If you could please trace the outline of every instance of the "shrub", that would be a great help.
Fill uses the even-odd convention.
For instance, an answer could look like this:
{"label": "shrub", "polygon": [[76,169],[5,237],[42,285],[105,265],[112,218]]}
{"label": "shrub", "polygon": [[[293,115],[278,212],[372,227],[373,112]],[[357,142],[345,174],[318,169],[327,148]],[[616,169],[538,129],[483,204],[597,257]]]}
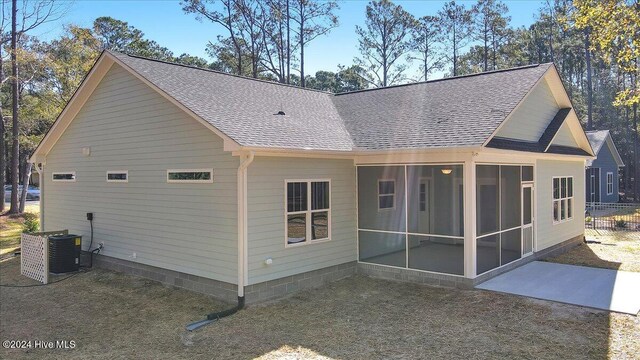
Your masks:
{"label": "shrub", "polygon": [[591,223],[592,222],[592,218],[589,216],[588,215],[585,219],[586,224],[587,223]]}
{"label": "shrub", "polygon": [[625,220],[624,219],[620,219],[615,221],[615,224],[617,228],[625,228],[627,224]]}
{"label": "shrub", "polygon": [[38,231],[39,229],[39,219],[37,215],[29,213],[25,213],[23,216],[24,220],[23,227],[23,233],[33,233]]}

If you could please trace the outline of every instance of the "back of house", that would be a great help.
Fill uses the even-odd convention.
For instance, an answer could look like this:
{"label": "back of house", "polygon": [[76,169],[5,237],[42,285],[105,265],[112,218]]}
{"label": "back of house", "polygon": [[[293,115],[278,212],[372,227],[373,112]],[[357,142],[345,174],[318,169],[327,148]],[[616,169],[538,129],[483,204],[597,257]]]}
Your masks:
{"label": "back of house", "polygon": [[[44,231],[63,229],[84,236],[83,250],[104,245],[97,264],[232,301],[238,296],[252,302],[274,298],[359,272],[372,276],[448,286],[470,287],[497,274],[580,242],[584,233],[585,164],[594,154],[553,65],[545,64],[413,84],[339,94],[321,92],[106,51],[104,52],[30,160],[37,166],[42,186],[42,224]],[[93,225],[87,221],[87,213],[93,213]],[[88,241],[93,226],[92,247]]]}

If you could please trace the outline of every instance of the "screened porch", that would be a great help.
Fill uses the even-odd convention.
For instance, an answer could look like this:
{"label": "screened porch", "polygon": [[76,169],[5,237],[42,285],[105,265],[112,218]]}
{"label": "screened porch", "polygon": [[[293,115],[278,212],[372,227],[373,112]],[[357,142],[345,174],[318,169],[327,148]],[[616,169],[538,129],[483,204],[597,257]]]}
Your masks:
{"label": "screened porch", "polygon": [[[358,245],[359,261],[378,265],[458,276],[473,277],[517,260],[533,252],[534,170],[533,165],[474,164],[471,172],[465,172],[465,163],[445,163],[438,164],[358,165],[357,170],[358,202]],[[473,204],[474,212],[466,212],[464,207]],[[472,181],[465,184],[465,177],[470,175]]]}

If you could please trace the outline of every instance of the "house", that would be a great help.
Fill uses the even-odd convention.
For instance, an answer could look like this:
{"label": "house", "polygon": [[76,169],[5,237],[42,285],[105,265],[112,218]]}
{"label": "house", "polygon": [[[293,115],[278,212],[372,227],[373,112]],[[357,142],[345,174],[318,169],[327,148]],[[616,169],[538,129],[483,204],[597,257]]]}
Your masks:
{"label": "house", "polygon": [[447,286],[468,287],[528,261],[581,242],[584,229],[584,165],[594,154],[552,63],[412,84],[335,94],[242,77],[107,51],[103,53],[32,156],[42,182],[41,220],[44,230],[65,229],[84,236],[83,247],[88,250],[91,227],[85,213],[93,213],[93,246],[105,244],[96,263],[233,301],[238,295],[248,302],[269,299],[356,273]]}
{"label": "house", "polygon": [[609,130],[587,131],[586,133],[588,139],[595,154],[596,158],[587,160],[586,165],[586,196],[587,202],[616,203],[619,199],[619,170],[624,164],[612,138]]}

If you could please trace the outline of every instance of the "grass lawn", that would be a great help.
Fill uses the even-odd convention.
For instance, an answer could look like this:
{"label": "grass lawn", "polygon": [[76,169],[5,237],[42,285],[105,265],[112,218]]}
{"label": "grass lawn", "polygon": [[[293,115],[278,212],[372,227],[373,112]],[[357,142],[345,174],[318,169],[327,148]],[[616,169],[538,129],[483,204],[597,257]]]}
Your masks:
{"label": "grass lawn", "polygon": [[[12,252],[20,246],[20,235],[23,231],[24,227],[24,216],[20,215],[2,215],[0,218],[0,256],[4,254]],[[28,205],[25,206],[25,213],[30,213],[37,216],[39,213],[39,205]]]}
{"label": "grass lawn", "polygon": [[[44,287],[0,288],[0,340],[74,340],[78,346],[72,350],[0,350],[0,358],[48,359],[53,357],[74,359],[95,358],[117,358],[314,359],[411,359],[415,358],[454,359],[634,359],[640,352],[640,318],[490,292],[432,287],[387,281],[355,276],[318,289],[301,292],[280,301],[250,307],[230,317],[191,333],[184,330],[185,324],[202,318],[205,313],[229,306],[205,296],[163,286],[152,281],[99,269],[95,269]],[[19,276],[19,258],[0,261],[0,284],[31,284],[31,280]]]}
{"label": "grass lawn", "polygon": [[586,237],[591,243],[581,245],[566,253],[554,258],[546,259],[549,261],[560,263],[579,265],[635,272],[640,272],[640,232],[611,231],[603,230],[594,230],[588,229],[586,232]]}

